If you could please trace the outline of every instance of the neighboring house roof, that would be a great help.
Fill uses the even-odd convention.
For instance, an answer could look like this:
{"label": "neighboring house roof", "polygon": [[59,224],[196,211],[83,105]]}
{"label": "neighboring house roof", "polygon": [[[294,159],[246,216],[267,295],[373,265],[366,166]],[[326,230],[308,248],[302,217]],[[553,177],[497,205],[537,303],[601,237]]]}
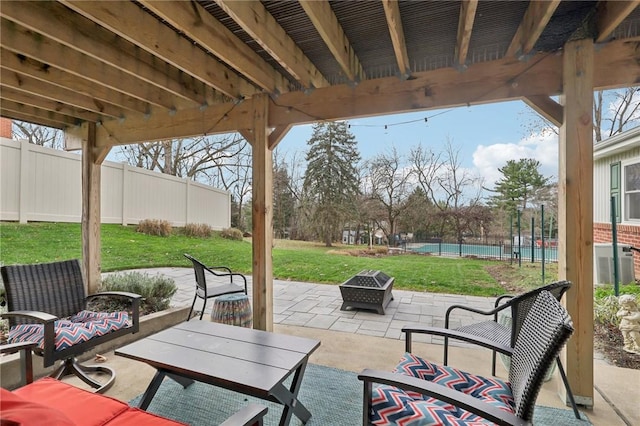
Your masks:
{"label": "neighboring house roof", "polygon": [[639,126],[615,135],[605,140],[599,142],[594,145],[594,159],[599,159],[630,150],[630,149],[640,147],[640,126]]}

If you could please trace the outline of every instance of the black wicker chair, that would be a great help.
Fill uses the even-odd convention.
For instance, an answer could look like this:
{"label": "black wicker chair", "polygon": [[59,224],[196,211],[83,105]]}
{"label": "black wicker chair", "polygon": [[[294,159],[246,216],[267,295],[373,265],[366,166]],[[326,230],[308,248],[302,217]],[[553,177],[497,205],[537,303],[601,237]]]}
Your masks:
{"label": "black wicker chair", "polygon": [[[493,310],[485,311],[462,305],[453,305],[448,308],[445,315],[445,328],[410,326],[403,327],[403,331],[406,335],[406,352],[411,352],[412,334],[427,334],[444,336],[444,352],[443,361],[444,365],[448,365],[449,337],[486,347],[494,344],[513,347],[517,339],[523,324],[537,296],[543,291],[549,291],[559,302],[571,285],[570,281],[557,281],[516,296],[504,295],[497,298]],[[451,313],[457,310],[462,310],[494,318],[488,320],[451,329]],[[561,362],[558,356],[556,362],[570,402],[576,418],[580,418],[578,410]],[[493,349],[492,364],[492,375],[496,375],[496,351]],[[499,318],[500,314],[508,314],[506,317],[507,323],[501,323]]]}
{"label": "black wicker chair", "polygon": [[[508,389],[513,397],[513,412],[507,412],[471,394],[458,391],[460,382],[455,380],[449,381],[448,386],[405,374],[393,373],[366,369],[357,377],[364,382],[364,390],[363,425],[370,425],[375,417],[381,413],[377,409],[384,398],[377,397],[376,401],[372,402],[372,393],[381,393],[385,386],[373,388],[373,383],[386,385],[433,398],[447,403],[500,425],[520,425],[531,424],[536,399],[542,385],[546,371],[556,358],[573,331],[572,321],[566,311],[550,292],[541,291],[529,311],[513,346],[486,343],[486,346],[511,357],[508,379],[510,384]],[[443,406],[433,406],[423,411],[428,415]],[[424,401],[419,397],[417,404],[433,404],[433,401]],[[384,416],[391,416],[388,408]],[[478,376],[473,376],[485,380],[489,380]],[[387,386],[385,391],[393,389]],[[397,403],[395,399],[390,403]],[[474,380],[473,385],[478,385]]]}
{"label": "black wicker chair", "polygon": [[[101,344],[126,334],[135,333],[139,330],[139,307],[141,295],[123,292],[102,292],[86,296],[83,276],[79,260],[75,259],[60,262],[37,264],[3,266],[0,270],[6,293],[7,311],[1,318],[8,319],[11,328],[33,324],[39,325],[29,329],[30,337],[41,340],[42,344],[34,348],[34,353],[43,357],[43,363],[46,368],[53,365],[60,359],[62,364],[50,375],[58,379],[72,373],[99,392],[105,392],[115,381],[115,371],[105,366],[84,366],[77,362],[77,356]],[[88,301],[98,298],[115,298],[127,300],[130,305],[130,317],[121,315],[123,326],[116,329],[110,322],[107,330],[101,329],[100,333],[82,332],[85,340],[75,343],[60,331],[65,319],[81,313],[94,315],[85,311]],[[108,375],[106,382],[96,380],[86,373],[103,373]],[[26,333],[21,336],[16,334],[16,342],[20,339],[30,340]],[[85,323],[92,322],[89,317],[84,316],[78,321]],[[61,338],[70,340],[63,346],[59,346]]]}
{"label": "black wicker chair", "polygon": [[[192,262],[194,270],[196,283],[196,290],[192,304],[187,319],[188,322],[191,318],[197,298],[203,298],[203,305],[199,319],[201,320],[205,310],[207,299],[216,297],[228,294],[241,293],[247,294],[247,281],[245,276],[239,273],[232,272],[230,268],[223,266],[208,267],[198,260],[188,254],[183,255]],[[220,283],[219,281],[213,284],[207,284],[206,273],[210,274],[217,279],[221,278],[226,281],[227,276],[229,280],[229,283]],[[239,285],[233,282],[235,276],[241,278],[243,285]]]}

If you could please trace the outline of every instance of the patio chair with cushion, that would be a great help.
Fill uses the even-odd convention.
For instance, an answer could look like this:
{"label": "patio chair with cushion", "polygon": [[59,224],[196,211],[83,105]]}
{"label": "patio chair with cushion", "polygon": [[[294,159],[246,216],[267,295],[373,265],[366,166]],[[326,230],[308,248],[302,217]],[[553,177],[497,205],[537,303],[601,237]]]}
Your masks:
{"label": "patio chair with cushion", "polygon": [[[7,312],[2,314],[2,318],[9,320],[8,343],[35,342],[34,353],[43,357],[44,368],[51,366],[61,359],[61,365],[50,374],[57,379],[69,374],[74,374],[98,392],[105,392],[115,381],[115,371],[105,366],[83,366],[76,360],[77,356],[101,344],[126,334],[135,333],[139,330],[139,306],[141,295],[123,292],[102,292],[86,296],[83,276],[78,259],[50,263],[2,266],[0,270],[6,292]],[[130,312],[95,312],[87,310],[87,302],[100,298],[113,298],[124,299],[130,305]],[[98,381],[87,373],[103,373],[109,376],[105,381]]]}
{"label": "patio chair with cushion", "polygon": [[[195,258],[188,254],[183,255],[191,261],[194,269],[196,284],[196,291],[187,320],[188,322],[191,318],[197,298],[203,298],[203,305],[199,319],[202,319],[208,299],[228,294],[241,293],[247,294],[247,281],[245,276],[239,273],[235,273],[229,268],[225,266],[216,266],[208,267]],[[207,273],[215,282],[207,284]],[[239,281],[234,282],[234,276],[243,282],[238,284]]]}
{"label": "patio chair with cushion", "polygon": [[416,424],[445,425],[477,425],[481,424],[520,425],[531,424],[536,399],[542,385],[546,371],[553,362],[573,331],[571,319],[566,311],[551,293],[542,290],[536,298],[520,330],[514,346],[486,343],[488,347],[512,357],[507,382],[493,377],[485,377],[472,374],[447,366],[434,364],[407,351],[393,372],[386,372],[366,369],[357,377],[364,382],[363,425],[378,424],[400,424],[410,419]]}
{"label": "patio chair with cushion", "polygon": [[[403,331],[406,335],[405,343],[407,352],[411,352],[412,334],[427,334],[444,336],[444,352],[443,361],[444,365],[448,364],[449,339],[452,338],[481,346],[488,347],[485,343],[508,346],[513,348],[526,317],[537,296],[543,291],[549,291],[559,302],[572,283],[568,281],[556,281],[516,296],[504,295],[497,298],[494,305],[494,309],[486,311],[463,305],[452,305],[445,311],[445,328],[431,327],[409,326],[403,327]],[[461,310],[492,318],[487,320],[452,328],[451,313]],[[559,357],[556,357],[556,363],[576,418],[580,418],[579,413],[570,386]],[[496,375],[496,351],[492,350],[492,375]]]}

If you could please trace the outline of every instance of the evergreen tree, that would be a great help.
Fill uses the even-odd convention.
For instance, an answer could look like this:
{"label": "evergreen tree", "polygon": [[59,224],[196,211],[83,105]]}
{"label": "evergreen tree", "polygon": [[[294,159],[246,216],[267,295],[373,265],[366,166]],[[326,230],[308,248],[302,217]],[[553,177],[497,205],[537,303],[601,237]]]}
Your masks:
{"label": "evergreen tree", "polygon": [[291,180],[285,163],[274,165],[273,178],[273,228],[277,238],[284,238],[288,236],[294,212],[295,204],[295,200],[291,188]]}
{"label": "evergreen tree", "polygon": [[347,122],[315,123],[311,137],[307,142],[309,150],[306,156],[307,166],[304,181],[304,191],[312,211],[311,215],[318,234],[327,246],[331,246],[333,241],[340,236],[343,224],[356,211],[354,207],[359,193],[359,178],[357,169],[360,158],[354,134],[348,132]]}
{"label": "evergreen tree", "polygon": [[507,161],[506,165],[498,169],[502,173],[503,177],[497,182],[494,191],[498,194],[492,197],[492,203],[497,206],[501,207],[510,213],[514,214],[518,206],[521,206],[524,211],[527,207],[527,204],[533,200],[538,192],[546,188],[549,183],[549,178],[543,176],[539,171],[540,165],[539,161],[532,159],[521,159],[517,161],[513,160]]}

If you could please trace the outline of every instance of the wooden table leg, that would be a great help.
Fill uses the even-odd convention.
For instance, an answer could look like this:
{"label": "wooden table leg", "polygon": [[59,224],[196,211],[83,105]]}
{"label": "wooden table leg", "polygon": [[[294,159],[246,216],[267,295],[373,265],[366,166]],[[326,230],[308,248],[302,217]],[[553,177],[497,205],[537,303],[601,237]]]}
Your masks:
{"label": "wooden table leg", "polygon": [[297,398],[297,396],[301,387],[303,375],[308,361],[306,359],[295,371],[290,389],[288,389],[282,384],[273,390],[273,395],[284,407],[283,412],[279,424],[281,426],[288,426],[291,420],[292,414],[294,414],[301,420],[303,424],[307,423],[311,417],[311,413],[306,408]]}

